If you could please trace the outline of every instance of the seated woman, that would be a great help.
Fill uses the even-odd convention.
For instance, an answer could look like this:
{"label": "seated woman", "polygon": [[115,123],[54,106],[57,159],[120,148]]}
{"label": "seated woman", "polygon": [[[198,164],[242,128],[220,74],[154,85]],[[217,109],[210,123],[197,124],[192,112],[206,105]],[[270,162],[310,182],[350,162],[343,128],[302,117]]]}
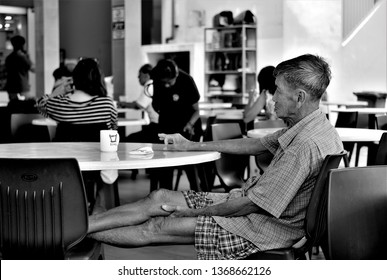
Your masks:
{"label": "seated woman", "polygon": [[[117,110],[113,102],[112,98],[108,97],[104,81],[104,76],[98,62],[94,59],[90,58],[86,58],[80,60],[74,68],[72,78],[64,80],[64,88],[71,87],[73,82],[74,91],[54,91],[49,95],[45,95],[37,100],[37,108],[41,114],[58,122],[58,130],[60,126],[76,125],[100,127],[104,127],[104,129],[117,129]],[[102,187],[99,191],[97,197],[97,204],[107,208],[114,206],[108,205],[103,195],[109,192],[110,185],[118,178],[118,173],[115,169],[114,171],[101,171],[102,182]],[[94,176],[90,173],[84,173],[85,184],[89,181],[94,181]],[[95,139],[99,139],[99,129],[95,129],[92,133],[92,135],[86,135]],[[59,139],[56,136],[56,141],[71,141],[71,139]],[[88,139],[83,139],[79,138],[73,141],[91,141]],[[57,136],[65,134],[57,131]]]}
{"label": "seated woman", "polygon": [[259,73],[257,77],[258,82],[259,86],[259,93],[255,91],[250,94],[248,103],[245,108],[244,113],[244,122],[249,126],[250,122],[252,127],[248,127],[248,129],[252,129],[254,120],[259,113],[265,108],[265,114],[267,119],[273,120],[278,119],[274,111],[274,103],[272,99],[276,89],[275,83],[275,79],[273,75],[274,67],[272,66],[267,66],[262,69]]}

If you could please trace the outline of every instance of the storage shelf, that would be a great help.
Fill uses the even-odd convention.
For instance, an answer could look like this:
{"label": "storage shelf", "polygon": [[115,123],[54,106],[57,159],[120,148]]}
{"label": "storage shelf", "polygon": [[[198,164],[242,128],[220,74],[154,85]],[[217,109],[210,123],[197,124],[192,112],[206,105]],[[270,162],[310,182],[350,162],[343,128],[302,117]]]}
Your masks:
{"label": "storage shelf", "polygon": [[[257,87],[256,74],[257,76],[257,29],[256,25],[239,25],[235,26],[217,27],[204,28],[204,53],[205,59],[204,76],[205,90],[204,88],[205,97],[209,99],[214,98],[229,100],[239,104],[246,103],[247,93],[250,89]],[[211,92],[210,85],[219,88],[219,91]],[[232,92],[228,89],[236,89]]]}

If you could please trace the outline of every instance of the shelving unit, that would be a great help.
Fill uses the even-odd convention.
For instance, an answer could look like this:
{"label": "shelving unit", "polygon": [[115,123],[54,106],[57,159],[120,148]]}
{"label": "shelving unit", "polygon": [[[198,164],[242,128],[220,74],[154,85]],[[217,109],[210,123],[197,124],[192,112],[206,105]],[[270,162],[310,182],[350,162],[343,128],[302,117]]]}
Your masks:
{"label": "shelving unit", "polygon": [[242,104],[246,101],[249,90],[256,88],[257,50],[257,29],[256,25],[237,25],[233,26],[205,28],[204,40],[205,44],[205,79],[204,77],[205,90],[204,90],[207,101],[211,101],[214,99],[219,99],[224,102],[230,102],[238,104]]}

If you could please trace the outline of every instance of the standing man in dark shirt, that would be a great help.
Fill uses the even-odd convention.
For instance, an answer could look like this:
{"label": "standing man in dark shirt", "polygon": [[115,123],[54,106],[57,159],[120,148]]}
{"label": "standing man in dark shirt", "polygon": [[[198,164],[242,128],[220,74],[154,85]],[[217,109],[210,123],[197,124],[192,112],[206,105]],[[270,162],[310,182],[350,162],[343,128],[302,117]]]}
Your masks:
{"label": "standing man in dark shirt", "polygon": [[[173,60],[167,59],[161,59],[151,72],[151,74],[153,80],[154,92],[152,106],[159,114],[159,132],[176,133],[180,133],[189,139],[195,141],[199,141],[202,134],[202,130],[198,104],[200,97],[197,87],[192,77],[180,69]],[[172,188],[173,168],[162,168],[157,176],[160,184],[160,187],[170,189]],[[192,175],[190,168],[185,168],[189,181]]]}
{"label": "standing man in dark shirt", "polygon": [[8,93],[10,101],[17,99],[24,99],[25,95],[30,89],[28,71],[33,71],[33,65],[27,53],[24,49],[25,42],[25,38],[19,35],[17,35],[11,38],[11,43],[13,47],[13,52],[7,57],[5,62],[7,77],[6,89]]}

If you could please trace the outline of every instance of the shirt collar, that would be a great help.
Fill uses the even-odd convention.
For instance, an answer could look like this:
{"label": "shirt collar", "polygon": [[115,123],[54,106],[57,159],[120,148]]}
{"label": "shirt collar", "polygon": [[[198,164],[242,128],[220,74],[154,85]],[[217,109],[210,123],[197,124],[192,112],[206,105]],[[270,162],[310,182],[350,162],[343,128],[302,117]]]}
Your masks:
{"label": "shirt collar", "polygon": [[321,110],[317,109],[305,117],[293,126],[287,129],[283,135],[281,135],[278,139],[279,143],[284,150],[292,141],[303,129],[307,124],[317,118],[322,114],[323,114]]}

